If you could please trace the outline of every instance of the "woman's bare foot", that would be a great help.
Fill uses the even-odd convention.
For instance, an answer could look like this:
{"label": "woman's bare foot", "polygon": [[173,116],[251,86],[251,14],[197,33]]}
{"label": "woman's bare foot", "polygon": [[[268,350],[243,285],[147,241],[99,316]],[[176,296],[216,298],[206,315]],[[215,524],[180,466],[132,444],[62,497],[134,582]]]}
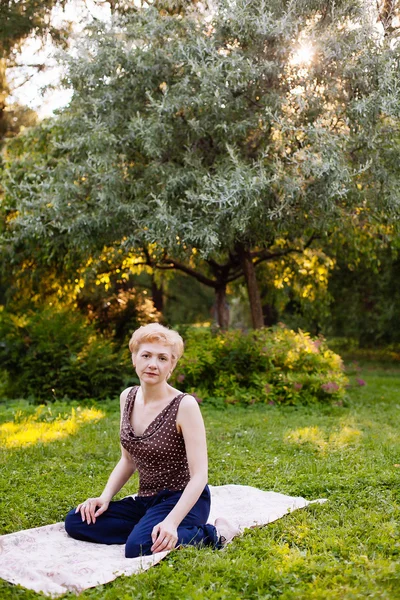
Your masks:
{"label": "woman's bare foot", "polygon": [[231,542],[236,535],[240,533],[240,529],[234,525],[226,519],[222,517],[215,519],[214,527],[216,527],[219,538],[222,546],[224,546]]}

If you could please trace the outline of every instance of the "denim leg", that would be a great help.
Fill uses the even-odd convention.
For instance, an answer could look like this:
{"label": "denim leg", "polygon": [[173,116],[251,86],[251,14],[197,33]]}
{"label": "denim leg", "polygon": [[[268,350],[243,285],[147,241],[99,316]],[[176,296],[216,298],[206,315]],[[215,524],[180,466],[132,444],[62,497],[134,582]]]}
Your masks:
{"label": "denim leg", "polygon": [[[126,543],[125,552],[126,557],[131,558],[143,555],[150,555],[152,543],[151,533],[155,525],[164,520],[180,499],[182,492],[172,492],[165,490],[156,496],[152,504],[130,534]],[[209,515],[210,507],[210,493],[207,485],[199,499],[188,514],[183,520],[178,528],[178,540],[177,545],[210,545],[217,548],[218,538],[216,530],[214,526],[206,523]]]}
{"label": "denim leg", "polygon": [[210,524],[205,524],[197,526],[178,527],[178,539],[177,546],[191,545],[198,546],[211,546],[215,548],[219,548],[219,540],[216,528]]}
{"label": "denim leg", "polygon": [[121,500],[110,502],[108,509],[101,515],[96,518],[96,522],[89,524],[85,521],[83,521],[79,512],[75,514],[75,509],[72,509],[67,515],[65,521],[65,528],[67,533],[74,538],[83,541],[105,544],[124,544],[135,526],[144,515],[146,513],[147,503],[139,498],[125,498]]}

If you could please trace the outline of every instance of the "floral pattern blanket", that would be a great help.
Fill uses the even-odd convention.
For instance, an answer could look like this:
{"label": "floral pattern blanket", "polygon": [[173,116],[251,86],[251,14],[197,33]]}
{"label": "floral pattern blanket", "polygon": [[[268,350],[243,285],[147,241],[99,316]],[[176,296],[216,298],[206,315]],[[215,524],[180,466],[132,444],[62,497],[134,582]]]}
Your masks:
{"label": "floral pattern blanket", "polygon": [[[17,584],[55,598],[67,592],[79,593],[88,588],[109,582],[121,575],[129,576],[147,569],[161,561],[169,552],[161,552],[151,556],[128,559],[124,557],[124,545],[100,545],[74,540],[65,533],[63,522],[17,532],[0,537],[0,577],[12,583]],[[213,523],[218,516],[223,516],[237,525],[241,531],[247,528],[264,525],[280,518],[292,511],[307,506],[310,502],[301,497],[292,497],[274,492],[263,491],[254,487],[237,485],[225,485],[223,486],[210,486],[212,501],[209,522]],[[313,501],[323,503],[325,499]]]}

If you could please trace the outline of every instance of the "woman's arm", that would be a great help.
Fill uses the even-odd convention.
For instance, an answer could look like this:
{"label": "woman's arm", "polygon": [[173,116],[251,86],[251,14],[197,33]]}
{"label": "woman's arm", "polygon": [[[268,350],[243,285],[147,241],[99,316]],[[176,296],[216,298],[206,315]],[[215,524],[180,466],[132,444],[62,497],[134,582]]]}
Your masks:
{"label": "woman's arm", "polygon": [[[100,497],[101,498],[109,502],[120,490],[130,478],[136,469],[136,466],[133,459],[127,451],[126,449],[121,446],[121,458],[112,472]],[[120,396],[120,426],[122,423],[124,409],[127,396],[131,388],[128,388],[122,392]]]}
{"label": "woman's arm", "polygon": [[135,471],[136,467],[133,460],[125,449],[121,446],[121,458],[110,475],[106,485],[100,497],[105,501],[110,502],[112,499],[121,489],[127,482]]}
{"label": "woman's arm", "polygon": [[185,396],[182,400],[178,411],[177,424],[181,431],[184,438],[190,474],[190,480],[176,505],[164,520],[154,527],[152,534],[153,545],[151,549],[153,553],[172,549],[177,543],[177,528],[181,522],[198,500],[208,480],[208,465],[206,437],[204,423],[198,404],[193,396]]}
{"label": "woman's arm", "polygon": [[[120,490],[130,478],[137,468],[134,461],[128,452],[121,445],[121,458],[113,470],[109,477],[106,485],[102,493],[99,497],[87,499],[84,503],[79,504],[75,512],[80,511],[83,521],[91,522],[95,523],[97,517],[107,510],[109,504],[112,499]],[[121,419],[122,424],[122,417],[127,395],[130,387],[120,395]]]}

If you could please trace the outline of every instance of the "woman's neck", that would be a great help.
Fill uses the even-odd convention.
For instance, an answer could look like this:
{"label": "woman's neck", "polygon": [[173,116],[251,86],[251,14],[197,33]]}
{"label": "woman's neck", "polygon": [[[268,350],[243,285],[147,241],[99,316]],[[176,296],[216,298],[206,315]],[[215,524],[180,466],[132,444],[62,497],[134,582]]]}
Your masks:
{"label": "woman's neck", "polygon": [[155,385],[150,385],[142,381],[140,387],[143,400],[143,403],[146,404],[162,402],[163,400],[167,399],[173,389],[166,381],[165,381]]}

